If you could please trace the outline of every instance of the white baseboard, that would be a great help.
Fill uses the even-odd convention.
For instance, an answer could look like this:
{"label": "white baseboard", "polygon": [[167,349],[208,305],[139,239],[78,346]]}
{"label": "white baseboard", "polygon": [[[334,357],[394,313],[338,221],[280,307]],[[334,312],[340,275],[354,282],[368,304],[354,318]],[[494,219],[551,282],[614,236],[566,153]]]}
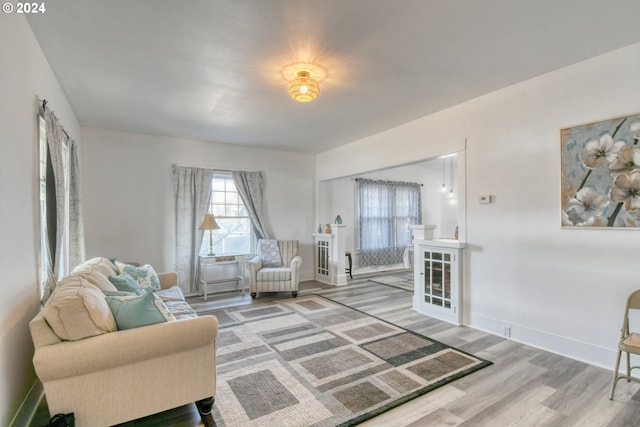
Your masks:
{"label": "white baseboard", "polygon": [[9,425],[9,427],[20,427],[29,426],[44,395],[44,390],[41,382],[37,378],[19,408],[13,419]]}
{"label": "white baseboard", "polygon": [[523,344],[550,352],[609,370],[613,370],[617,349],[610,348],[539,330],[511,323],[506,324],[505,321],[478,315],[471,315],[467,326],[498,336],[503,336],[503,326],[510,326],[510,339]]}

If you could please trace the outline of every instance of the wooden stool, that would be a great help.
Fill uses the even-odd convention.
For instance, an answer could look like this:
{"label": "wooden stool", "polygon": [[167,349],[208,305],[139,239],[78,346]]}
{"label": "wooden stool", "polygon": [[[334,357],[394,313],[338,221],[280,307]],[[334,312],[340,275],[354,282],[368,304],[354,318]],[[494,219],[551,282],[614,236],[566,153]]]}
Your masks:
{"label": "wooden stool", "polygon": [[345,268],[345,272],[348,273],[350,278],[353,279],[352,274],[352,259],[351,252],[346,250],[345,255],[348,259],[348,266],[349,267]]}

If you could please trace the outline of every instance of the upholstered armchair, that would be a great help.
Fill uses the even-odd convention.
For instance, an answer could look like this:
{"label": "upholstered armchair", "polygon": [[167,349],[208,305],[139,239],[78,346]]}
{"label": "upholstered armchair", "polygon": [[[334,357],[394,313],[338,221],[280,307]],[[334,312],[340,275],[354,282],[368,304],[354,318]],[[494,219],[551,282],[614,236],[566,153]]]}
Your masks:
{"label": "upholstered armchair", "polygon": [[299,273],[302,262],[301,258],[298,254],[299,242],[296,240],[283,240],[261,239],[258,242],[257,256],[247,262],[247,268],[249,271],[251,297],[255,299],[258,292],[291,292],[293,297],[297,297],[299,281]]}

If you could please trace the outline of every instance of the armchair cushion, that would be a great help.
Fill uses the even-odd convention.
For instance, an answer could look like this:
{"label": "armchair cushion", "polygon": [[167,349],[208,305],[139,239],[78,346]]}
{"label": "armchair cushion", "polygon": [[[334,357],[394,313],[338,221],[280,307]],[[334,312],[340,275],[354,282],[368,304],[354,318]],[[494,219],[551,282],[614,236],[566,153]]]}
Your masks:
{"label": "armchair cushion", "polygon": [[265,267],[257,272],[257,280],[263,282],[272,282],[287,281],[291,280],[291,268],[287,267]]}
{"label": "armchair cushion", "polygon": [[264,267],[279,267],[283,265],[278,243],[277,240],[271,239],[259,239],[259,245],[260,255]]}

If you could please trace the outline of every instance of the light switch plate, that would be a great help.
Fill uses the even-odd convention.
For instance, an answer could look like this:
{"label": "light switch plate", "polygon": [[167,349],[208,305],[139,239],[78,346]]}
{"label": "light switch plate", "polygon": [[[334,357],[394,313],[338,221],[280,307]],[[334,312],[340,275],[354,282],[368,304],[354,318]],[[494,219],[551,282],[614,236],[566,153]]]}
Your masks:
{"label": "light switch plate", "polygon": [[492,203],[493,199],[494,198],[490,195],[483,195],[479,197],[479,203],[482,204],[488,204]]}

